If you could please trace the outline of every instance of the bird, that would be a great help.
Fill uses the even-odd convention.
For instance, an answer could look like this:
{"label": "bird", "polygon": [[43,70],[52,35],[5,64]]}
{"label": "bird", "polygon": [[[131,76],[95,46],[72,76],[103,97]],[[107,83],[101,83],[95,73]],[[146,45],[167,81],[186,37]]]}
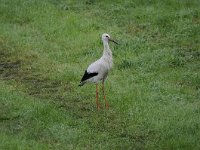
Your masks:
{"label": "bird", "polygon": [[96,84],[96,101],[97,109],[101,109],[99,108],[101,107],[98,99],[98,83],[101,82],[102,82],[102,93],[104,98],[105,104],[105,106],[108,110],[109,106],[109,105],[106,99],[104,87],[104,83],[107,77],[108,73],[112,67],[113,65],[113,58],[111,49],[109,47],[109,43],[110,41],[116,44],[118,44],[117,42],[112,39],[111,38],[109,34],[105,33],[103,34],[102,35],[102,40],[104,49],[103,50],[103,55],[97,60],[89,65],[81,79],[79,86],[83,86],[86,82],[87,83],[91,82]]}

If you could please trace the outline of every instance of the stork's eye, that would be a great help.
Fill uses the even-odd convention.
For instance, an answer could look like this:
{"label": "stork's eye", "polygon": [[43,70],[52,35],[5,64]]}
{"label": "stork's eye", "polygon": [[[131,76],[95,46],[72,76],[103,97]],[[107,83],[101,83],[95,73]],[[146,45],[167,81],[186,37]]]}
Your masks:
{"label": "stork's eye", "polygon": [[108,38],[109,38],[107,35],[105,36]]}

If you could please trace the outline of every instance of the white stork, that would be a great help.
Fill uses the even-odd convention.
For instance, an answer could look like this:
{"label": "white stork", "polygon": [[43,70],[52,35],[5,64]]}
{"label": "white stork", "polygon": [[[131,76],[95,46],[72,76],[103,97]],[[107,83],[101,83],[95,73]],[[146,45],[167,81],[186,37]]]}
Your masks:
{"label": "white stork", "polygon": [[106,107],[107,108],[109,107],[108,103],[106,100],[106,98],[104,90],[104,82],[107,76],[109,71],[112,67],[113,63],[112,56],[112,52],[110,48],[109,47],[109,41],[111,41],[117,44],[119,44],[118,43],[111,39],[109,34],[105,33],[102,35],[102,39],[104,48],[102,57],[96,61],[89,65],[89,66],[85,72],[80,82],[79,86],[83,86],[85,83],[90,82],[96,83],[96,102],[98,110],[100,108],[100,104],[98,100],[98,82],[101,81],[102,81],[102,92],[103,94]]}

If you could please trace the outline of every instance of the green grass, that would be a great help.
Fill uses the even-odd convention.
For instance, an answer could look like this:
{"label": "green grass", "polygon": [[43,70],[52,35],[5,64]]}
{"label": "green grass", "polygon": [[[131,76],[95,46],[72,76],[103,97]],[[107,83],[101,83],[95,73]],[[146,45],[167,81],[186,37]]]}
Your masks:
{"label": "green grass", "polygon": [[[195,150],[200,149],[200,69],[200,5],[199,0],[184,0],[180,1],[170,0],[134,0],[118,1],[104,0],[100,1],[94,0],[84,0],[80,1],[68,0],[0,0],[0,125],[0,149],[130,149],[143,150],[168,149]],[[77,87],[87,65],[102,55],[102,43],[100,37],[105,31],[120,43],[120,45],[109,44],[113,50],[114,66],[106,82],[106,92],[110,105],[110,109],[97,110],[95,102],[95,85],[86,85],[81,88]],[[103,104],[103,98],[100,94],[101,103]]]}

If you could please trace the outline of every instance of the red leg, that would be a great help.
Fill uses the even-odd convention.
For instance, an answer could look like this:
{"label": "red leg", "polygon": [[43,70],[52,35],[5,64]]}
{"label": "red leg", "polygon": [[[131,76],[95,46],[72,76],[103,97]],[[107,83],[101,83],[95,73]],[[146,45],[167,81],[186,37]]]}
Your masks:
{"label": "red leg", "polygon": [[100,104],[98,100],[98,84],[96,84],[96,99],[97,109],[100,109]]}
{"label": "red leg", "polygon": [[104,80],[102,83],[102,90],[105,103],[105,106],[108,110],[109,106],[109,105],[106,99],[104,88]]}

